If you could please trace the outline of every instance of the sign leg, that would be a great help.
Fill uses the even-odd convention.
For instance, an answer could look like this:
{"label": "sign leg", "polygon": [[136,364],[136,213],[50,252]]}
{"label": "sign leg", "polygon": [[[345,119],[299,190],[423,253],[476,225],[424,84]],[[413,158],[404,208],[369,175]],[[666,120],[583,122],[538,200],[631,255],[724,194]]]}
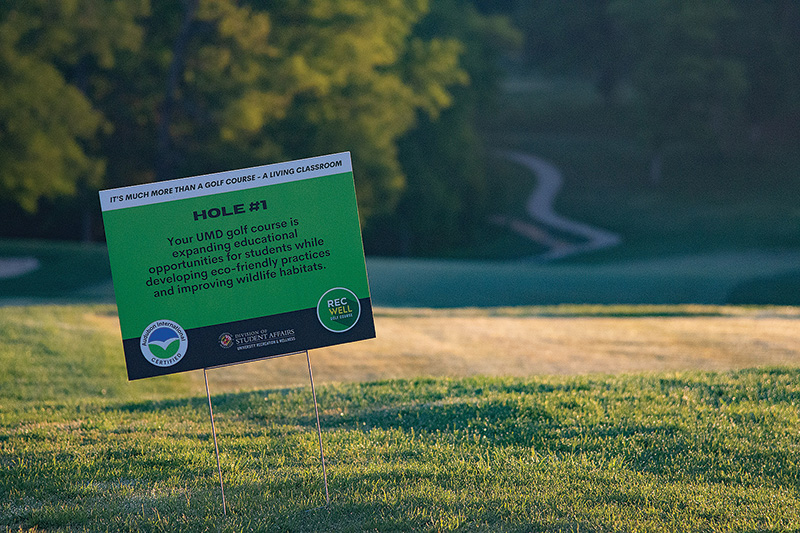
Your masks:
{"label": "sign leg", "polygon": [[206,369],[204,367],[203,371],[208,402],[212,433],[217,464],[220,484],[223,512],[224,516],[227,514],[226,505],[220,459],[215,428],[213,412]]}
{"label": "sign leg", "polygon": [[326,502],[326,506],[330,506],[330,501],[326,469],[322,437],[320,420],[317,400],[316,395],[310,358],[308,350],[305,350],[307,360],[312,393],[314,404],[318,434],[320,453],[323,474],[324,486]]}

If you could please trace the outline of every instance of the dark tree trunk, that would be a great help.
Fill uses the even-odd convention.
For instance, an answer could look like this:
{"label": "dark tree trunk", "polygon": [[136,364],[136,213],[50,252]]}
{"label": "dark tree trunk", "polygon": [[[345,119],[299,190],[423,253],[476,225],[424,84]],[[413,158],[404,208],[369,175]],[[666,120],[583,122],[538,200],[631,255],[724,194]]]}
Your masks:
{"label": "dark tree trunk", "polygon": [[195,16],[198,8],[199,0],[184,0],[184,14],[180,29],[174,43],[172,58],[167,75],[164,98],[157,134],[156,179],[160,181],[166,179],[174,178],[175,164],[175,155],[170,131],[180,83],[184,71],[189,42],[191,38]]}

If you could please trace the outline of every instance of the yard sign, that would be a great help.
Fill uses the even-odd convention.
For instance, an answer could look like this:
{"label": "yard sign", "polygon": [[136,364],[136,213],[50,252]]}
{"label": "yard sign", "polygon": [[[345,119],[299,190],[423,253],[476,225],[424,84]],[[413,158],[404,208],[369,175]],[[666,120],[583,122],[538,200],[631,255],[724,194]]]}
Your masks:
{"label": "yard sign", "polygon": [[242,362],[375,337],[374,325],[356,202],[350,153],[342,153],[233,171],[100,191],[101,203],[129,380]]}

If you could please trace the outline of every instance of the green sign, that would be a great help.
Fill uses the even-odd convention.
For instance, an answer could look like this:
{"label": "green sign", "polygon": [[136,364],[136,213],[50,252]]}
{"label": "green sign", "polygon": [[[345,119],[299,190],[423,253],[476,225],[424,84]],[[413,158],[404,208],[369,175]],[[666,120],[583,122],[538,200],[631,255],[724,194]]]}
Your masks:
{"label": "green sign", "polygon": [[309,159],[103,191],[100,195],[129,380],[241,362],[375,337],[375,333],[349,152]]}

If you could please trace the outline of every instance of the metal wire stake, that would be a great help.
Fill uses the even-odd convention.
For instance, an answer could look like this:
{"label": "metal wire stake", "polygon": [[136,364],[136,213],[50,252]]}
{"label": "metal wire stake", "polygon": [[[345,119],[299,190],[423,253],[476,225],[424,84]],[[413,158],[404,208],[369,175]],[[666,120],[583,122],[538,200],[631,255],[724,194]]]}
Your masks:
{"label": "metal wire stake", "polygon": [[330,507],[330,501],[326,469],[321,430],[320,419],[316,395],[311,364],[308,350],[305,350],[307,361],[315,412],[319,443],[321,461],[323,474],[324,486],[326,502],[326,506]]}
{"label": "metal wire stake", "polygon": [[205,367],[203,370],[208,402],[211,424],[214,445],[219,477],[223,510],[223,514],[227,516],[226,505],[220,459],[215,428],[213,412],[206,369]]}

